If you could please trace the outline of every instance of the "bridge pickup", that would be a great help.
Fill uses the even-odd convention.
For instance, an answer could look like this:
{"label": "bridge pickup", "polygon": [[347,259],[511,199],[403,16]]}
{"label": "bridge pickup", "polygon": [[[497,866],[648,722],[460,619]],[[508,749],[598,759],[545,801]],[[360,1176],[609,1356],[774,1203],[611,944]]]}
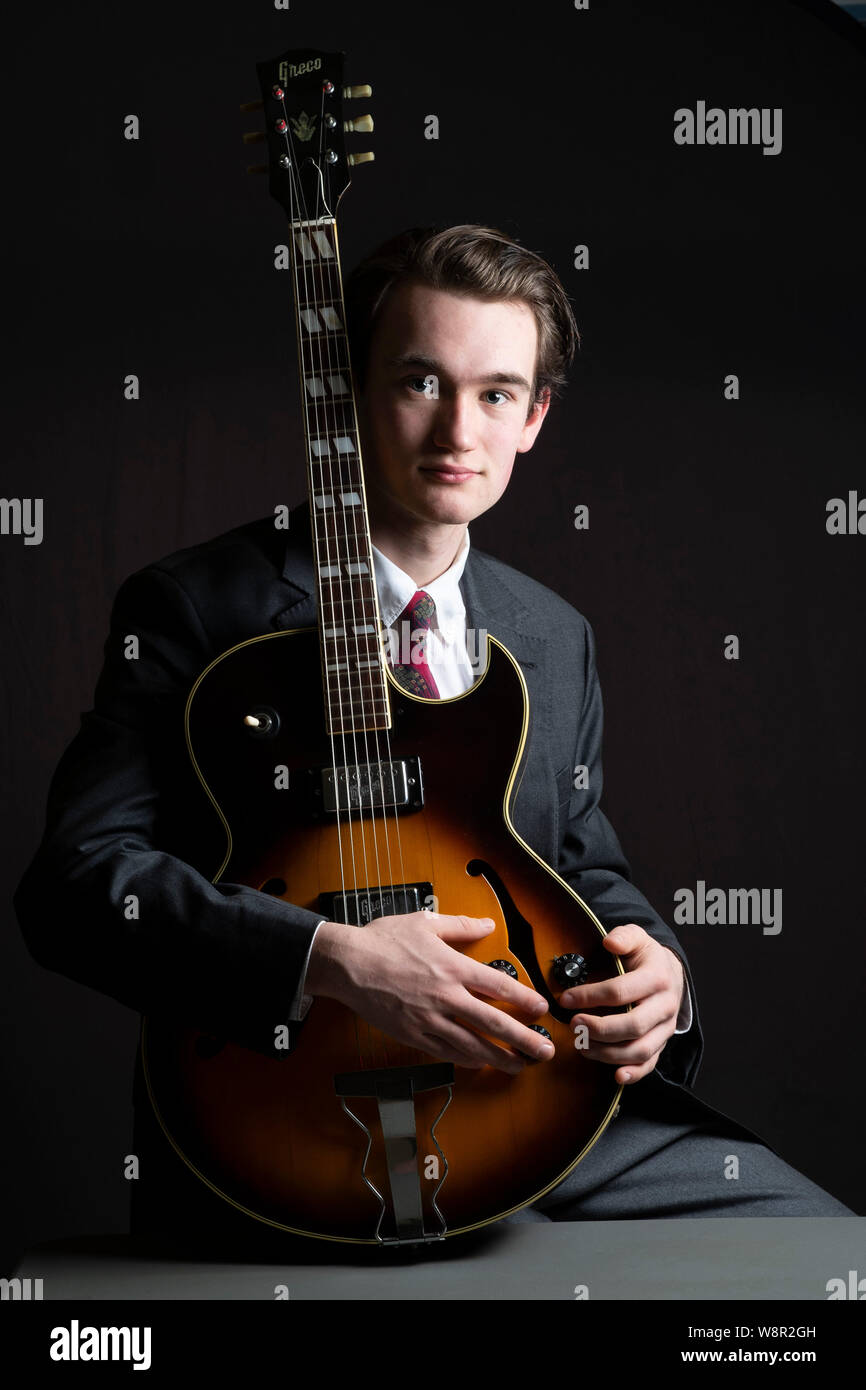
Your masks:
{"label": "bridge pickup", "polygon": [[319,910],[327,914],[328,920],[363,926],[380,916],[401,915],[422,910],[426,904],[431,906],[433,895],[432,885],[429,881],[395,885],[383,885],[345,892],[330,892],[319,894]]}
{"label": "bridge pickup", "polygon": [[310,771],[313,812],[316,817],[347,817],[353,814],[369,815],[386,810],[415,810],[423,807],[423,785],[419,757],[385,760],[334,767],[328,766]]}

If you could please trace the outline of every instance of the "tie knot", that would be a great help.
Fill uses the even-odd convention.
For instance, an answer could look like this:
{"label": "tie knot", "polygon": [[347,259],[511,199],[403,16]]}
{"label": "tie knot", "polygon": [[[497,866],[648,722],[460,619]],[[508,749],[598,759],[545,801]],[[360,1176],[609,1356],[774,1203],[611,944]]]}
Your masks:
{"label": "tie knot", "polygon": [[429,593],[422,589],[415,592],[400,616],[401,619],[408,619],[415,629],[430,629],[436,614],[436,608],[435,601]]}

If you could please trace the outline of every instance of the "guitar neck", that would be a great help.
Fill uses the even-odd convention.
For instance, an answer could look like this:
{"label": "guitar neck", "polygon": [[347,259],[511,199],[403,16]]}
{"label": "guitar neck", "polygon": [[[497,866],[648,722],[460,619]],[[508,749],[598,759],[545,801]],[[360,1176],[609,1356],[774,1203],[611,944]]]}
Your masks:
{"label": "guitar neck", "polygon": [[333,216],[291,223],[291,251],[313,549],[319,611],[320,646],[328,732],[333,735],[391,726],[381,635],[381,628],[348,343],[336,222]]}

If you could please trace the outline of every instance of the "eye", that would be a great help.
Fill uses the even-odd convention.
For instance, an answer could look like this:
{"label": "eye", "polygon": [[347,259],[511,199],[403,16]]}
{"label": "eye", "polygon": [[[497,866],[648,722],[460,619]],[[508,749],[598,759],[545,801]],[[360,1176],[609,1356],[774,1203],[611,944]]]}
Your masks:
{"label": "eye", "polygon": [[[496,396],[501,397],[503,403],[509,399],[508,393],[498,389],[492,388],[485,393],[485,397]],[[501,402],[495,401],[490,401],[489,404],[498,404]]]}

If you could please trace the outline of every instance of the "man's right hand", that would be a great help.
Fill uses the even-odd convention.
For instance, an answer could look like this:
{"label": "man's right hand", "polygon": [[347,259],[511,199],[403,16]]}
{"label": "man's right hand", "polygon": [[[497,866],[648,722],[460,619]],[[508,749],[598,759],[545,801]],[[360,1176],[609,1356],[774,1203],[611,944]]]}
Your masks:
{"label": "man's right hand", "polygon": [[489,1064],[513,1075],[521,1071],[528,1060],[546,1060],[554,1055],[553,1045],[512,1015],[484,1001],[488,999],[511,1005],[533,1022],[548,1010],[545,998],[505,973],[478,962],[453,947],[480,941],[496,927],[492,920],[419,911],[410,914],[376,918],[364,928],[328,921],[318,928],[308,966],[304,992],[334,998],[397,1041],[462,1066],[476,1068]]}

